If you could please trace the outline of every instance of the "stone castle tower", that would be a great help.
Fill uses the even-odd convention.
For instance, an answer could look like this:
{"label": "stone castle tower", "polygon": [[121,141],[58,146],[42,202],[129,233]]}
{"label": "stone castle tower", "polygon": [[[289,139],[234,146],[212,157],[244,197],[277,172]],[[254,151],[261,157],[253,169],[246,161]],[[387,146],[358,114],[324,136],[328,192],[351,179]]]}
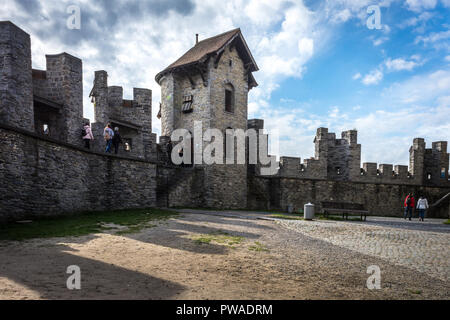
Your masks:
{"label": "stone castle tower", "polygon": [[79,137],[79,128],[83,121],[83,111],[82,98],[83,94],[82,77],[82,60],[64,52],[56,55],[46,55],[46,70],[32,69],[30,36],[24,31],[9,21],[0,21],[0,69],[2,73],[0,77],[0,121],[6,124],[40,134],[44,134],[49,137],[77,145],[81,143]]}
{"label": "stone castle tower", "polygon": [[[249,90],[257,85],[252,72],[259,70],[239,28],[198,42],[180,58],[156,75],[156,80],[161,87],[161,108],[160,112],[162,132],[162,140],[167,140],[175,129],[188,129],[192,135],[194,131],[194,121],[202,121],[203,132],[209,128],[219,129],[225,135],[225,129],[247,129],[248,97]],[[215,164],[204,167],[205,177],[205,205],[209,207],[219,207],[242,208],[246,206],[247,200],[247,165],[225,165]],[[203,142],[193,140],[194,145]]]}

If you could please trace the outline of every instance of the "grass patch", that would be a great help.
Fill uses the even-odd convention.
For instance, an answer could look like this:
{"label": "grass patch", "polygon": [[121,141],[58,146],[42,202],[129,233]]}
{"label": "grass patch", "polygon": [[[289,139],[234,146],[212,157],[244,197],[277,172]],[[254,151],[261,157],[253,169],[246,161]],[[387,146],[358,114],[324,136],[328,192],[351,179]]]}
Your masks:
{"label": "grass patch", "polygon": [[176,212],[157,209],[134,209],[132,210],[125,210],[81,213],[75,215],[59,217],[45,218],[24,224],[12,223],[0,225],[0,240],[17,240],[17,241],[36,238],[47,238],[58,237],[79,236],[111,230],[113,228],[102,226],[105,224],[112,224],[126,227],[128,229],[120,230],[117,234],[122,234],[138,232],[144,228],[153,226],[148,223],[155,220],[165,220],[178,214]]}
{"label": "grass patch", "polygon": [[450,225],[450,219],[449,219],[444,222],[442,223]]}
{"label": "grass patch", "polygon": [[409,291],[411,294],[415,294],[418,295],[422,294],[422,291],[421,290],[417,290],[409,289]]}
{"label": "grass patch", "polygon": [[273,214],[269,216],[271,217],[280,219],[295,220],[304,220],[304,218],[302,217],[297,216],[293,215],[283,214]]}
{"label": "grass patch", "polygon": [[220,232],[215,232],[208,234],[201,234],[193,236],[192,239],[196,244],[209,244],[213,242],[224,245],[227,245],[232,247],[235,245],[240,244],[243,240],[244,238],[240,236],[234,236],[229,234],[225,232],[219,231]]}
{"label": "grass patch", "polygon": [[269,249],[264,245],[259,242],[255,241],[253,245],[249,246],[249,250],[251,251],[262,252],[269,252]]}

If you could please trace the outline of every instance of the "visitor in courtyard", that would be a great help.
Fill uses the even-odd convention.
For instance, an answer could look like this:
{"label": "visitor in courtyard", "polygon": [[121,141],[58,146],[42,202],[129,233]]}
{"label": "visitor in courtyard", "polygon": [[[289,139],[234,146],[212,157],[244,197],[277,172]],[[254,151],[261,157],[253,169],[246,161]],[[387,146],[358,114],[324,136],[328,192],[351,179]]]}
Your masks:
{"label": "visitor in courtyard", "polygon": [[82,140],[83,138],[85,148],[90,149],[90,141],[94,139],[91,128],[89,124],[90,123],[85,123],[84,127],[84,131],[82,133],[83,135]]}
{"label": "visitor in courtyard", "polygon": [[111,125],[112,124],[108,123],[104,130],[104,133],[103,133],[105,141],[106,141],[106,147],[105,151],[106,153],[110,153],[111,152],[112,144],[112,140],[114,136],[114,133],[112,129],[111,130]]}
{"label": "visitor in courtyard", "polygon": [[419,212],[419,221],[424,221],[424,218],[426,211],[429,207],[428,202],[426,198],[422,196],[421,195],[419,199],[417,202],[417,208]]}
{"label": "visitor in courtyard", "polygon": [[120,143],[122,143],[122,140],[119,132],[119,128],[117,127],[115,127],[114,130],[114,135],[112,139],[112,143],[114,147],[115,154],[118,154],[119,146]]}
{"label": "visitor in courtyard", "polygon": [[405,207],[404,214],[404,219],[408,218],[406,217],[408,216],[410,221],[411,221],[413,212],[413,210],[415,207],[415,200],[413,194],[409,193],[405,199],[404,204],[404,209]]}

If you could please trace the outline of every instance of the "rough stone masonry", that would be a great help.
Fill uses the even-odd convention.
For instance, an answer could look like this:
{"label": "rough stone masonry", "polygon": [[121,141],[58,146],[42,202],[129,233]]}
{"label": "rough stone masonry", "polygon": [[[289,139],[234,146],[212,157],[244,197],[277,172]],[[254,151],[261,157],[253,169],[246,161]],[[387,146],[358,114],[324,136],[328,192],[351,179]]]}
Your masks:
{"label": "rough stone masonry", "polygon": [[[437,203],[429,215],[446,217],[449,213],[449,161],[446,141],[433,142],[431,148],[426,148],[424,138],[415,138],[411,147],[409,167],[405,165],[366,163],[361,166],[361,145],[357,143],[357,130],[344,131],[339,139],[326,128],[318,128],[315,140],[315,156],[302,162],[300,158],[280,157],[278,173],[271,176],[261,175],[261,165],[238,164],[228,165],[175,165],[171,163],[170,152],[174,145],[170,137],[174,130],[182,128],[194,132],[194,121],[202,121],[203,130],[215,128],[224,132],[228,129],[264,129],[263,119],[248,119],[248,93],[257,83],[252,73],[259,69],[239,28],[199,42],[154,78],[161,87],[161,102],[158,116],[161,121],[162,133],[157,144],[156,134],[152,133],[152,91],[135,87],[133,100],[123,100],[123,88],[109,85],[107,70],[96,71],[90,97],[94,106],[95,116],[92,126],[95,139],[91,150],[83,149],[80,134],[83,123],[90,121],[83,118],[82,60],[67,53],[46,56],[47,70],[32,69],[30,36],[11,22],[3,20],[0,24],[0,163],[0,220],[13,220],[40,215],[57,215],[72,212],[161,206],[209,207],[214,208],[286,209],[289,205],[299,209],[307,202],[314,202],[320,211],[320,201],[333,200],[365,204],[373,215],[401,215],[402,202],[407,193],[423,194],[433,203]],[[124,142],[118,155],[103,154],[103,129],[107,123],[119,127]]]}

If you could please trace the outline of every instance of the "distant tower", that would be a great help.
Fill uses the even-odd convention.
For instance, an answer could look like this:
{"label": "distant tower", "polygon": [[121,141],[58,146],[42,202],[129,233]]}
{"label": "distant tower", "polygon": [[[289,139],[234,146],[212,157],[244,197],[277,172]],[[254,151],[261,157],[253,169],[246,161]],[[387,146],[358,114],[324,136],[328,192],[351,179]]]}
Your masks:
{"label": "distant tower", "polygon": [[425,151],[424,164],[424,183],[427,185],[444,185],[448,184],[449,157],[449,155],[447,152],[447,142],[445,141],[432,142],[432,148]]}
{"label": "distant tower", "polygon": [[410,170],[410,174],[414,176],[416,183],[423,184],[424,180],[424,168],[425,146],[425,142],[423,138],[416,138],[413,140],[413,144],[410,148],[410,165],[409,163]]}
{"label": "distant tower", "polygon": [[62,117],[61,140],[74,144],[81,144],[80,133],[83,123],[83,91],[82,68],[82,60],[67,53],[52,55],[46,55],[46,61],[47,67],[46,74],[48,86],[48,99],[63,104],[62,113]]}
{"label": "distant tower", "polygon": [[21,128],[30,131],[34,131],[33,95],[32,72],[31,51],[30,36],[25,32],[9,21],[0,21],[0,121],[8,125]]}
{"label": "distant tower", "polygon": [[[193,133],[194,121],[202,121],[203,129],[214,128],[221,130],[225,136],[226,128],[247,130],[248,94],[249,90],[257,84],[251,72],[259,70],[239,28],[211,38],[199,42],[180,58],[158,74],[155,79],[161,87],[161,124],[162,136],[170,136],[175,129],[182,128],[186,129]],[[246,207],[247,195],[247,165],[211,165],[205,167],[205,205],[211,207],[220,207],[241,208]]]}
{"label": "distant tower", "polygon": [[315,140],[315,159],[319,161],[319,166],[324,173],[324,178],[328,178],[334,180],[357,180],[360,175],[361,145],[357,143],[357,130],[352,130],[341,132],[341,139],[336,139],[335,133],[329,133],[327,128],[318,128]]}

